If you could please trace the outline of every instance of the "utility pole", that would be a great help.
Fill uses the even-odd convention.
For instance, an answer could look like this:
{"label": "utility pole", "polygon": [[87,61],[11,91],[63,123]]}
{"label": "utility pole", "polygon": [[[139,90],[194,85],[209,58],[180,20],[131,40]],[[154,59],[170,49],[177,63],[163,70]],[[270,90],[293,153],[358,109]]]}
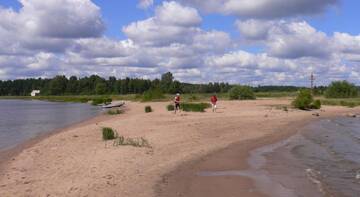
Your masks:
{"label": "utility pole", "polygon": [[313,94],[314,90],[313,92],[314,87],[314,84],[315,78],[313,73],[312,71],[310,78],[311,86],[311,90]]}

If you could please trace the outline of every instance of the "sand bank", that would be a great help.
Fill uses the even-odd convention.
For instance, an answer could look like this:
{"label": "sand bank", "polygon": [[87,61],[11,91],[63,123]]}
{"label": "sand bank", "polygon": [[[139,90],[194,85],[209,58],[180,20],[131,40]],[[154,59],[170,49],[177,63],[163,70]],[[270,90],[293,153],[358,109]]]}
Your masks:
{"label": "sand bank", "polygon": [[[230,146],[235,143],[239,144],[243,143],[244,147],[237,162],[231,165],[242,165],[246,168],[245,160],[248,150],[289,135],[290,128],[296,129],[296,125],[304,121],[319,118],[311,115],[314,112],[304,111],[292,111],[286,112],[277,108],[273,105],[290,104],[290,100],[258,100],[254,101],[228,101],[220,102],[218,112],[194,113],[183,113],[175,115],[165,110],[167,103],[162,102],[156,103],[127,103],[127,113],[116,116],[110,116],[102,120],[92,121],[80,126],[69,128],[48,137],[24,149],[14,156],[3,163],[3,169],[0,174],[0,196],[132,196],[141,197],[158,196],[167,192],[168,196],[177,196],[178,192],[188,192],[192,190],[174,188],[174,191],[168,189],[172,179],[169,175],[173,174],[185,164],[197,161],[201,158],[206,160],[206,156]],[[150,143],[153,148],[138,148],[127,146],[116,147],[107,145],[101,140],[101,127],[113,127],[118,133],[127,137],[145,137]],[[339,107],[325,107],[325,112],[320,112],[321,116],[342,114],[351,110]],[[244,188],[252,188],[251,180],[237,177]],[[155,112],[148,114],[144,113],[144,105],[151,105]],[[261,196],[261,194],[247,190],[243,191],[249,191],[255,196]],[[221,166],[222,160],[217,160],[216,165]],[[255,139],[262,139],[256,143]]]}

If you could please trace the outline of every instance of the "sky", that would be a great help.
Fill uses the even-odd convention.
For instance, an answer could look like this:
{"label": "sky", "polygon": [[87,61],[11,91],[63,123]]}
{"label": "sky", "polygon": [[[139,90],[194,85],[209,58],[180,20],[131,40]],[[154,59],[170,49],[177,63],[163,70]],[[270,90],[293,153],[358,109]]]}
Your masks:
{"label": "sky", "polygon": [[314,72],[316,85],[326,85],[335,80],[345,80],[360,85],[360,27],[357,21],[360,17],[360,1],[352,0],[178,0],[169,1],[155,0],[123,0],[119,1],[95,0],[0,0],[0,80],[40,77],[52,77],[56,75],[76,76],[81,77],[95,74],[105,77],[114,76],[118,78],[135,77],[150,79],[159,78],[161,74],[169,71],[174,74],[175,79],[185,82],[204,83],[217,81],[250,85],[287,85],[308,86],[310,74]]}

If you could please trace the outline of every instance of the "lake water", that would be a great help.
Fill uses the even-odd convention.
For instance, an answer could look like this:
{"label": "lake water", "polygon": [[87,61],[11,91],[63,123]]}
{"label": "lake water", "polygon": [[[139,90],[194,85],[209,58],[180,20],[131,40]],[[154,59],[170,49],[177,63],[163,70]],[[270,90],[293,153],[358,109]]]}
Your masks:
{"label": "lake water", "polygon": [[269,176],[272,180],[293,192],[294,196],[315,196],[360,197],[360,118],[355,118],[339,117],[331,119],[324,119],[311,123],[303,128],[300,133],[285,141],[277,148],[270,152],[264,155],[267,159],[266,170]]}
{"label": "lake water", "polygon": [[17,145],[25,141],[45,133],[77,123],[95,116],[100,112],[99,108],[88,104],[53,102],[40,101],[36,100],[0,100],[0,150],[4,150],[15,147]]}
{"label": "lake water", "polygon": [[240,170],[200,172],[198,175],[203,176],[241,176],[248,177],[254,180],[256,185],[256,190],[273,197],[315,197],[319,196],[332,197],[360,197],[360,118],[337,117],[330,119],[320,119],[309,124],[299,130],[297,134],[287,139],[274,144],[268,145],[251,151],[248,160],[250,168],[246,170]]}

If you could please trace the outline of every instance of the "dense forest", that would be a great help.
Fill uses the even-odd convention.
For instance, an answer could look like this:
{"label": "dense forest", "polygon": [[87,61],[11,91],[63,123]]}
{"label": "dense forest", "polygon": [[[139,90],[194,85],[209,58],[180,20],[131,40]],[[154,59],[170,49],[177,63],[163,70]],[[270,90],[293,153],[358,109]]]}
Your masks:
{"label": "dense forest", "polygon": [[[184,83],[174,80],[173,74],[169,72],[162,75],[160,79],[149,80],[147,79],[132,78],[118,79],[114,77],[110,77],[106,79],[96,75],[88,77],[79,78],[75,76],[68,78],[64,76],[57,76],[51,79],[44,79],[40,78],[36,79],[22,79],[2,81],[0,79],[0,96],[28,96],[32,90],[37,89],[41,91],[41,95],[85,95],[126,94],[140,94],[150,89],[159,89],[164,93],[168,93],[172,94],[177,92],[184,93],[224,93],[234,86],[227,83],[217,83],[219,82],[204,84],[196,84]],[[252,87],[255,92],[266,92],[270,91],[283,92],[290,92],[299,90],[301,87],[287,86],[261,86],[257,87]]]}

